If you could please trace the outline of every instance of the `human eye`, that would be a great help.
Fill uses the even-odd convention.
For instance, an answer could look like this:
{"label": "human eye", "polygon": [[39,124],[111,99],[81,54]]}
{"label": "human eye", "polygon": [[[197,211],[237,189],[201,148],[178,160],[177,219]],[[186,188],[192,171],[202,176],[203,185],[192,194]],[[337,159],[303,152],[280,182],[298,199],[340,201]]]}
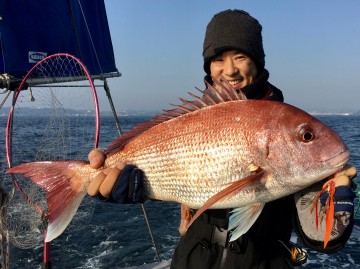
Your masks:
{"label": "human eye", "polygon": [[212,63],[213,62],[219,63],[223,61],[224,60],[220,57],[214,57],[216,58],[212,59]]}
{"label": "human eye", "polygon": [[239,54],[235,56],[235,60],[240,61],[247,59],[246,58],[246,56],[242,54]]}

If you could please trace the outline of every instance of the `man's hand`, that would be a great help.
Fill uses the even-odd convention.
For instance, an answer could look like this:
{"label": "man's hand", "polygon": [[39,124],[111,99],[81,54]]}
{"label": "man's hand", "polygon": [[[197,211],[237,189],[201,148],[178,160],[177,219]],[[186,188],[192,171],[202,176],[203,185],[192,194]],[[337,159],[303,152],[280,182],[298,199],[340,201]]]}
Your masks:
{"label": "man's hand", "polygon": [[335,187],[341,186],[345,186],[350,188],[352,185],[351,179],[355,178],[357,174],[357,171],[355,167],[348,164],[339,172],[335,174],[333,179],[335,183]]}
{"label": "man's hand", "polygon": [[[108,202],[128,204],[129,203],[143,203],[146,199],[143,194],[143,183],[145,176],[143,171],[133,165],[126,165],[120,162],[116,167],[108,168],[101,171],[90,183],[87,191],[90,196],[97,196],[101,199]],[[91,167],[97,169],[104,165],[106,157],[104,153],[100,150],[94,150],[89,153],[88,157]]]}
{"label": "man's hand", "polygon": [[[109,198],[115,184],[120,175],[123,168],[124,168],[124,164],[118,164],[117,167],[105,169],[96,176],[90,183],[87,191],[89,196],[96,196],[100,195],[106,198]],[[100,168],[104,164],[106,157],[104,153],[100,149],[95,149],[90,152],[88,156],[89,161],[92,168],[96,169]]]}
{"label": "man's hand", "polygon": [[344,186],[350,188],[354,185],[353,184],[351,180],[357,176],[357,171],[355,167],[348,164],[342,169],[342,170],[327,178],[328,180],[324,183],[324,187],[330,181],[334,181],[335,185],[335,187]]}
{"label": "man's hand", "polygon": [[[336,173],[328,182],[332,180],[335,184],[334,203],[334,208],[335,214],[344,214],[345,211],[351,216],[354,212],[354,200],[356,196],[353,190],[353,186],[352,179],[356,177],[357,173],[356,168],[350,165],[346,165],[341,171]],[[321,204],[324,206],[329,196],[328,192],[323,192],[320,197]]]}

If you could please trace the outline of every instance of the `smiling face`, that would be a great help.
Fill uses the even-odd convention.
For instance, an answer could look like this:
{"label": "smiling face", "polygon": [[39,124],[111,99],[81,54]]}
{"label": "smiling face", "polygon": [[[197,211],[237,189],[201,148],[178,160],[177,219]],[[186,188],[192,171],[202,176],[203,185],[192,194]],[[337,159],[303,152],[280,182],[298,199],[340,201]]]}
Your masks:
{"label": "smiling face", "polygon": [[216,56],[211,60],[210,65],[210,70],[211,76],[218,80],[222,79],[226,79],[235,89],[243,88],[251,83],[255,80],[257,74],[257,70],[256,65],[252,59],[247,55],[236,50],[229,50],[231,51],[226,51]]}

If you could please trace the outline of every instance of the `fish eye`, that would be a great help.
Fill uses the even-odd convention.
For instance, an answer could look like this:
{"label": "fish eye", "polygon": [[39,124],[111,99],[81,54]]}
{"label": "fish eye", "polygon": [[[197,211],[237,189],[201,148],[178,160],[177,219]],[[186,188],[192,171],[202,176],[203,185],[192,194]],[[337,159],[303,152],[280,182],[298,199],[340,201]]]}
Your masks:
{"label": "fish eye", "polygon": [[301,141],[305,142],[306,143],[313,141],[315,139],[315,135],[312,131],[311,129],[307,128],[302,128],[300,131],[300,137]]}

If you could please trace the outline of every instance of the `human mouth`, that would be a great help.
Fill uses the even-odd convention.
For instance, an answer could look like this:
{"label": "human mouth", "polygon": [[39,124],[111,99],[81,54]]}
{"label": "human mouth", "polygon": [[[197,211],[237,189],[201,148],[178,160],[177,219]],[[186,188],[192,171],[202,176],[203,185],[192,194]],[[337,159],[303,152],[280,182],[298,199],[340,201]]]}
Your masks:
{"label": "human mouth", "polygon": [[242,80],[229,80],[228,83],[234,88],[236,88],[238,86],[239,87],[242,82]]}

